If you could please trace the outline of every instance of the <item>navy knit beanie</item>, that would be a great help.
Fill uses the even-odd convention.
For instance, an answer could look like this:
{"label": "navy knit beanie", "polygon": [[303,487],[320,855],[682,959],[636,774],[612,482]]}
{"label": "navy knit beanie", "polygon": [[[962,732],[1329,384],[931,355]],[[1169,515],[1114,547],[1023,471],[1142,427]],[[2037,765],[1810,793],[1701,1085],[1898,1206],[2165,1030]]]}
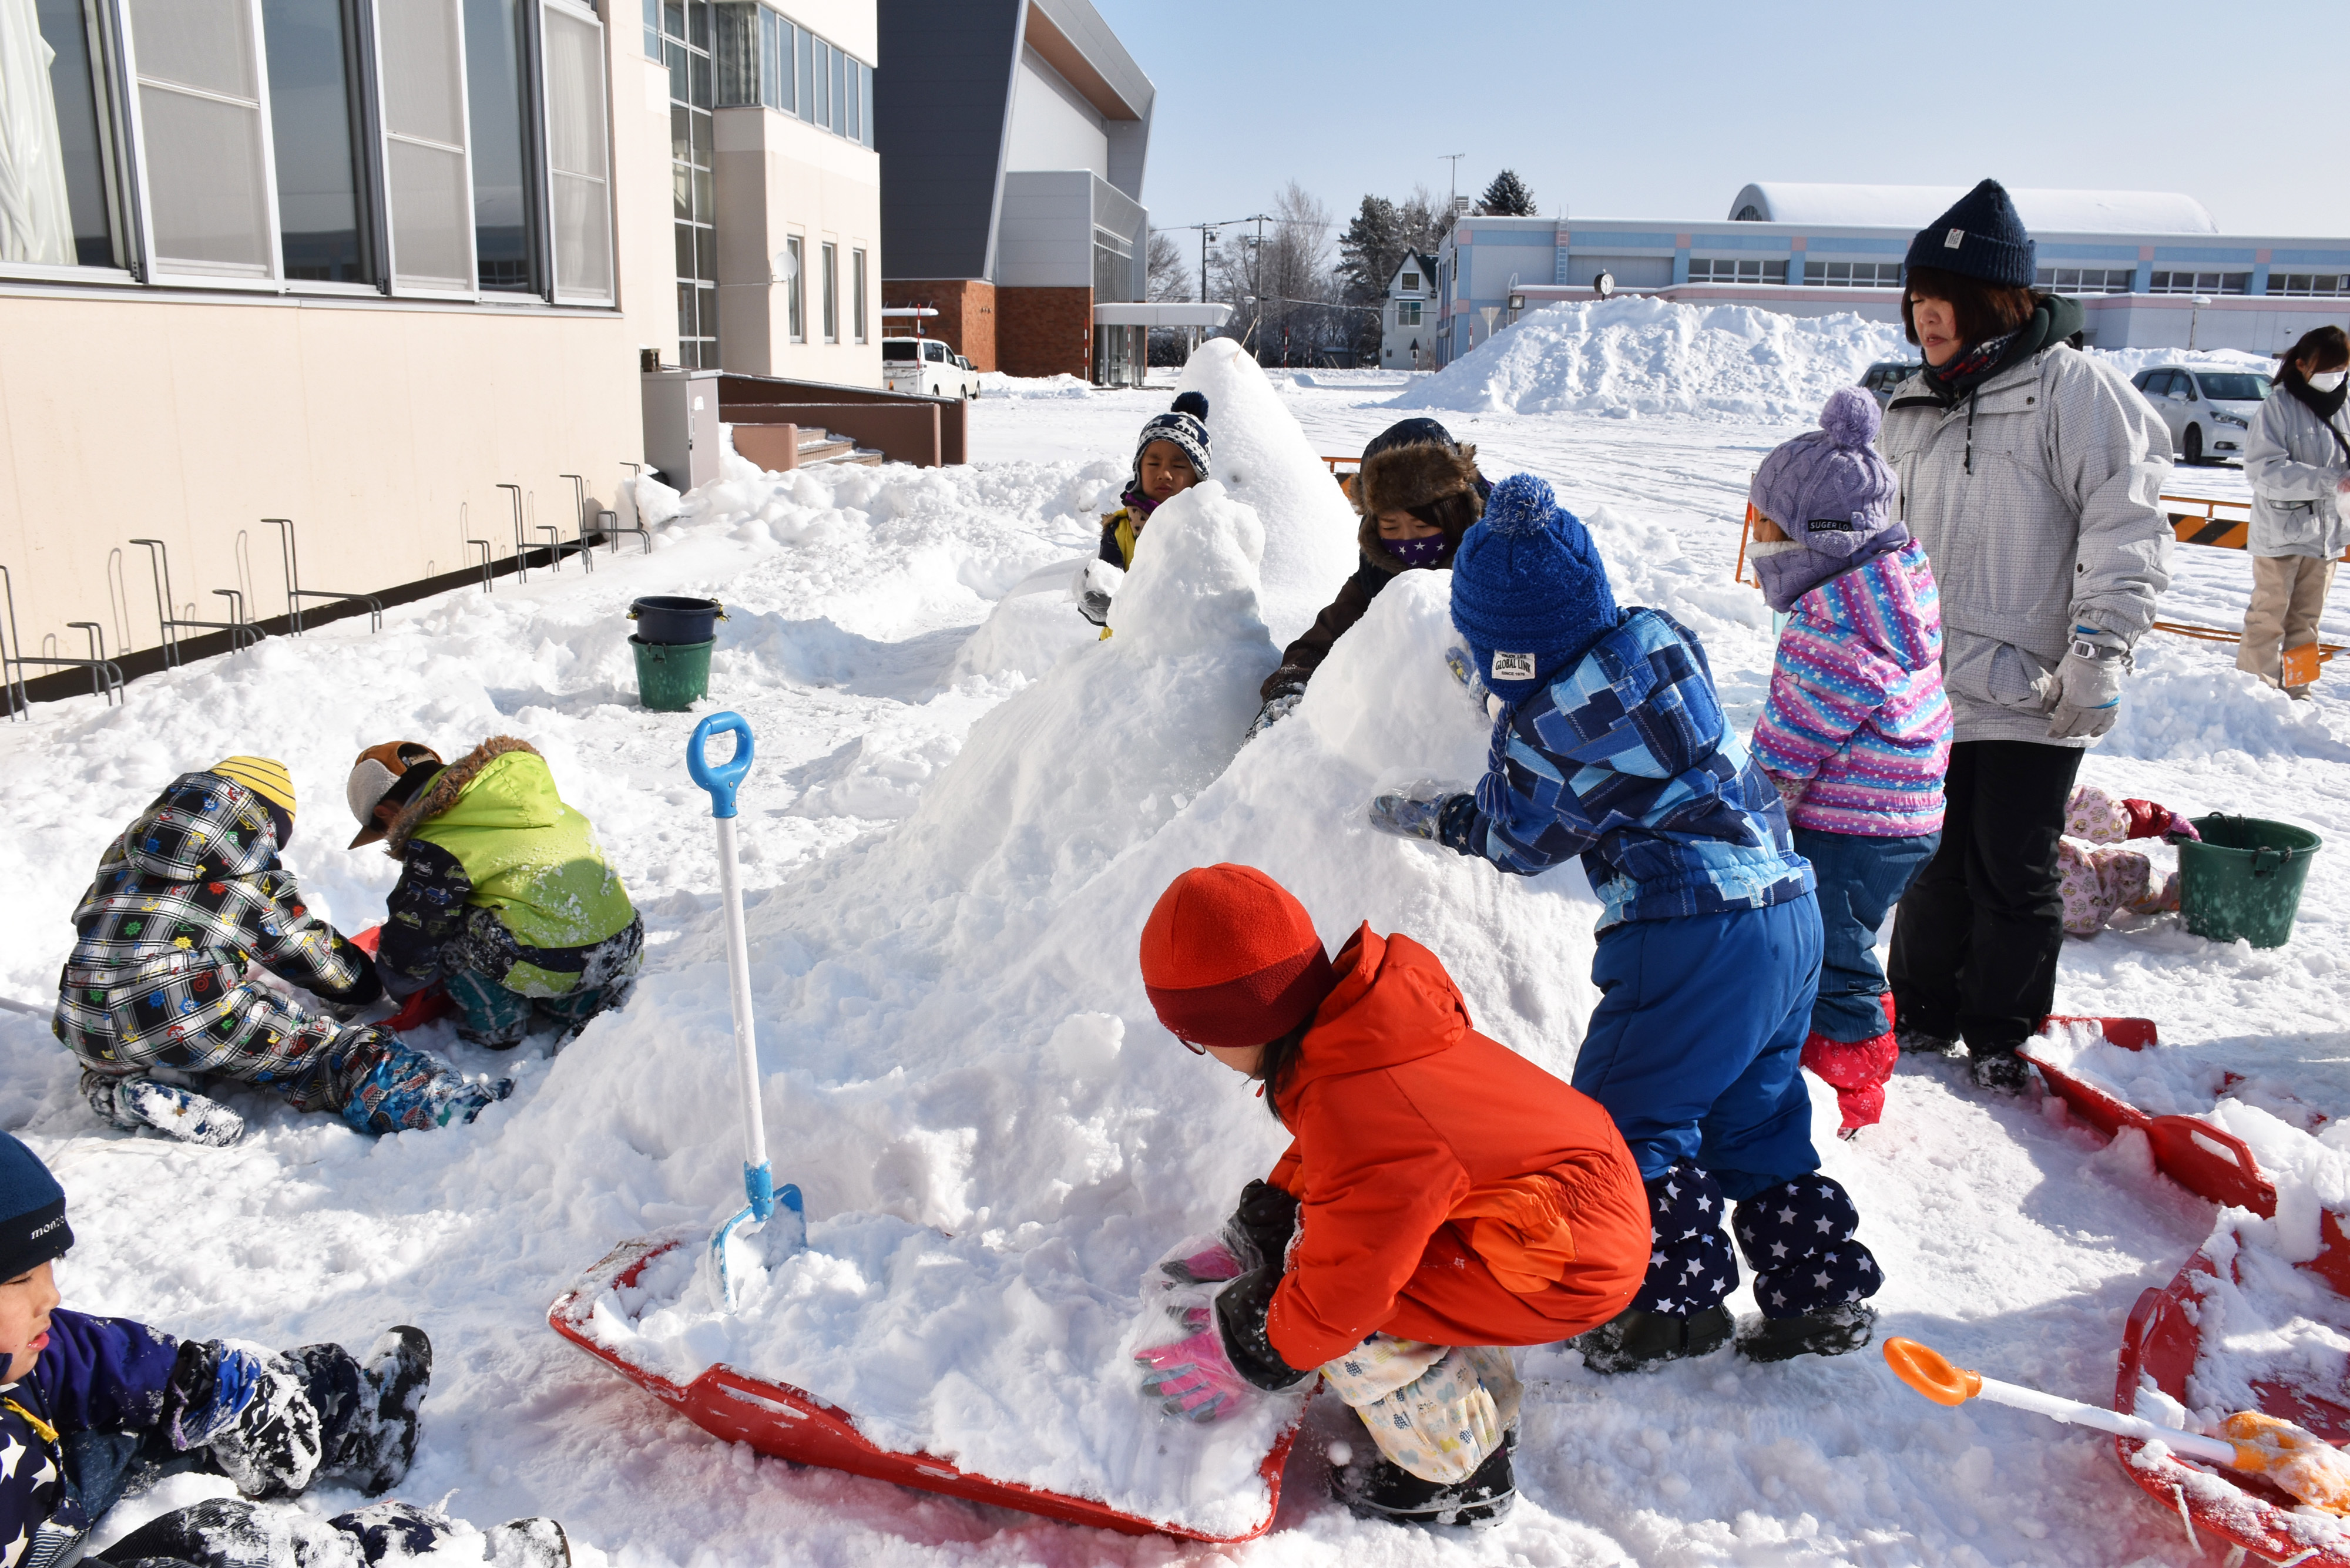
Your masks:
{"label": "navy knit beanie", "polygon": [[2029,287],[2035,283],[2035,246],[2005,189],[1995,181],[1986,179],[1912,239],[1906,259],[1907,268],[1927,267],[1999,285]]}
{"label": "navy knit beanie", "polygon": [[1195,390],[1183,392],[1175,399],[1170,410],[1148,421],[1138,437],[1134,452],[1134,481],[1139,483],[1140,462],[1145,449],[1155,441],[1167,441],[1176,445],[1190,459],[1198,481],[1204,482],[1211,477],[1211,440],[1206,423],[1211,407],[1205,395]]}
{"label": "navy knit beanie", "polygon": [[1481,520],[1466,532],[1454,559],[1451,611],[1454,626],[1467,640],[1487,687],[1508,701],[1517,701],[1556,678],[1621,619],[1600,555],[1580,519],[1558,505],[1546,482],[1522,472],[1495,485]]}
{"label": "navy knit beanie", "polygon": [[65,1192],[36,1155],[14,1137],[0,1131],[0,1281],[10,1280],[62,1255],[72,1246],[74,1238],[65,1220]]}

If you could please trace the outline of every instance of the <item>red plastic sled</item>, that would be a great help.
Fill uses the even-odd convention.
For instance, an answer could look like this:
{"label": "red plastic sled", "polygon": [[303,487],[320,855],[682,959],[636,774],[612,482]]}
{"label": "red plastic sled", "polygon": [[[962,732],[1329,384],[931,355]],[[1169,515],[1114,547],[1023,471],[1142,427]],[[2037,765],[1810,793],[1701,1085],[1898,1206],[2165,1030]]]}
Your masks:
{"label": "red plastic sled", "polygon": [[[2293,1513],[2295,1500],[2261,1478],[2182,1459],[2175,1454],[2149,1457],[2139,1438],[2116,1438],[2116,1454],[2128,1475],[2166,1511],[2183,1519],[2199,1551],[2206,1536],[2280,1563],[2350,1568],[2350,1541],[2330,1541],[2330,1527]],[[2134,1415],[2143,1377],[2184,1405],[2186,1379],[2199,1358],[2201,1284],[2217,1277],[2217,1264],[2199,1250],[2167,1286],[2144,1292],[2128,1318],[2118,1367],[2114,1409]],[[2281,1381],[2257,1380],[2251,1384],[2263,1411],[2294,1422],[2340,1447],[2350,1435],[2350,1386],[2322,1392]],[[2301,1265],[2341,1295],[2350,1296],[2350,1244],[2334,1212],[2322,1216],[2324,1246],[2317,1259]]]}
{"label": "red plastic sled", "polygon": [[1243,1534],[1213,1536],[1123,1512],[1094,1501],[962,1472],[945,1459],[879,1449],[857,1430],[848,1413],[794,1386],[754,1378],[723,1364],[712,1366],[684,1386],[634,1365],[588,1335],[587,1325],[595,1302],[608,1289],[631,1285],[650,1262],[682,1243],[679,1239],[654,1237],[622,1242],[585,1273],[548,1308],[548,1324],[559,1334],[723,1440],[745,1442],[759,1452],[799,1463],[833,1469],[979,1502],[1130,1534],[1158,1533],[1206,1542],[1229,1543],[1255,1539],[1270,1529],[1278,1503],[1282,1475],[1295,1433],[1295,1423],[1281,1434],[1259,1468],[1268,1491],[1264,1516]]}
{"label": "red plastic sled", "polygon": [[[2275,1214],[2276,1190],[2241,1139],[2212,1124],[2181,1115],[2153,1116],[2056,1068],[2033,1054],[2029,1041],[2018,1053],[2038,1070],[2051,1089],[2081,1118],[2110,1139],[2124,1127],[2134,1127],[2147,1136],[2157,1168],[2184,1188],[2215,1203],[2245,1208],[2265,1218]],[[2134,1052],[2157,1044],[2155,1025],[2147,1020],[2080,1018],[2057,1015],[2044,1021],[2043,1028],[2057,1024],[2096,1023],[2108,1043]]]}

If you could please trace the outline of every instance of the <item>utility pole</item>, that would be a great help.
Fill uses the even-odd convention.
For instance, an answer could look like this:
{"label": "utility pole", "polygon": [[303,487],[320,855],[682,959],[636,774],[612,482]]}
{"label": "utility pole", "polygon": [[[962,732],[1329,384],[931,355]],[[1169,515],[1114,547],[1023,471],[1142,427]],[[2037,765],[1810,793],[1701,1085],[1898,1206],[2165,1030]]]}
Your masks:
{"label": "utility pole", "polygon": [[1440,161],[1448,161],[1451,171],[1447,213],[1449,218],[1457,207],[1457,165],[1465,153],[1457,153],[1449,155],[1439,155]]}

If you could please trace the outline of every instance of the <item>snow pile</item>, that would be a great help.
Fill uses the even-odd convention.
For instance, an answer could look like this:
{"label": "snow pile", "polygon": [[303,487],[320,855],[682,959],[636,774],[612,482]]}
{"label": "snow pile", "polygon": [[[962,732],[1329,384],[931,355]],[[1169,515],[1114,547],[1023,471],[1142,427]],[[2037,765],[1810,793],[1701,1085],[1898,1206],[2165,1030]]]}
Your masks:
{"label": "snow pile", "polygon": [[2157,366],[2180,366],[2230,371],[2245,371],[2273,377],[2279,365],[2274,356],[2234,349],[2186,350],[2174,348],[2132,348],[2104,349],[2093,348],[2087,351],[2128,377],[2134,377],[2141,370]]}
{"label": "snow pile", "polygon": [[1308,628],[1358,564],[1357,517],[1292,413],[1282,402],[1262,369],[1233,340],[1219,338],[1204,344],[1182,371],[1177,392],[1198,390],[1209,399],[1213,476],[1263,519],[1265,537],[1261,595],[1263,617],[1277,646],[1284,646]]}
{"label": "snow pile", "polygon": [[1021,377],[995,371],[981,372],[981,395],[984,398],[1023,399],[1081,399],[1094,396],[1096,389],[1088,380],[1067,373],[1061,373],[1047,377]]}
{"label": "snow pile", "polygon": [[[2058,1025],[2030,1044],[2031,1054],[2068,1076],[2152,1116],[2175,1115],[2202,1116],[2247,1136],[2234,1122],[2243,1119],[2263,1144],[2274,1146],[2266,1122],[2281,1123],[2294,1134],[2315,1134],[2350,1107],[2350,1100],[2336,1101],[2342,1084],[2314,1085],[2302,1075],[2279,1075],[2272,1051],[2258,1049],[2250,1042],[2154,1046],[2134,1051],[2109,1043],[2094,1024]],[[2231,1106],[2257,1111],[2266,1121],[2232,1118]]]}
{"label": "snow pile", "polygon": [[2137,670],[2125,683],[2120,717],[2098,747],[2105,753],[2147,759],[2200,757],[2230,752],[2254,757],[2299,756],[2331,762],[2350,761],[2350,746],[2336,739],[2323,711],[2314,703],[2296,701],[2228,664],[2216,666],[2209,655],[2179,646],[2178,639],[2150,634],[2139,641],[2136,651]]}
{"label": "snow pile", "polygon": [[1821,317],[1795,317],[1749,306],[1680,304],[1645,296],[1538,308],[1434,375],[1417,382],[1386,407],[1485,412],[1598,414],[1621,418],[1670,414],[1779,422],[1813,421],[1831,390],[1856,383],[1872,361],[1911,357],[1900,327],[1845,313]]}

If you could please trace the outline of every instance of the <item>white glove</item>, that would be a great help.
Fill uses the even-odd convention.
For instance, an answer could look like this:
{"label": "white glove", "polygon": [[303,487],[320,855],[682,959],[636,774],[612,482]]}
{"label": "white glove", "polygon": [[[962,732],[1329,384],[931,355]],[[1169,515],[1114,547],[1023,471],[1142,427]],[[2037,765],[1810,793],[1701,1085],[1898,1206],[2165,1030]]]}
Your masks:
{"label": "white glove", "polygon": [[2076,624],[2071,647],[2059,668],[2049,736],[2058,740],[2102,736],[2113,728],[2118,718],[2122,677],[2131,664],[2129,643],[2118,634]]}

